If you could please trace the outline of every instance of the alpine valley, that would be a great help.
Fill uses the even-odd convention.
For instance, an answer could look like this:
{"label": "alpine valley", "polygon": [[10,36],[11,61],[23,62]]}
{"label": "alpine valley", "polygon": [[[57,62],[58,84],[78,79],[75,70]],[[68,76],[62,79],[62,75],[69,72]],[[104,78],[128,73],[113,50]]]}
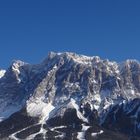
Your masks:
{"label": "alpine valley", "polygon": [[0,71],[0,140],[140,140],[140,63],[135,60],[126,60],[125,62],[119,63],[101,59],[97,56],[90,57],[67,52],[65,53],[58,53],[50,52],[45,60],[39,64],[33,65],[20,61],[14,61],[8,69]]}

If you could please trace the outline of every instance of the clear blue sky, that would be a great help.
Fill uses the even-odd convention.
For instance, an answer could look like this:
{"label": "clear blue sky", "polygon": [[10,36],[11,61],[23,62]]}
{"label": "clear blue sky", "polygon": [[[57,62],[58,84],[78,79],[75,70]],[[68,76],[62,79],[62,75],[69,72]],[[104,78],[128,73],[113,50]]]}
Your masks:
{"label": "clear blue sky", "polygon": [[41,61],[45,57],[46,57],[49,51],[69,51],[87,55],[98,55],[103,58],[108,58],[112,60],[122,61],[128,58],[134,58],[140,60],[140,0],[1,0],[0,3],[0,68],[7,68],[10,63],[13,59],[20,59],[32,63],[37,63]]}

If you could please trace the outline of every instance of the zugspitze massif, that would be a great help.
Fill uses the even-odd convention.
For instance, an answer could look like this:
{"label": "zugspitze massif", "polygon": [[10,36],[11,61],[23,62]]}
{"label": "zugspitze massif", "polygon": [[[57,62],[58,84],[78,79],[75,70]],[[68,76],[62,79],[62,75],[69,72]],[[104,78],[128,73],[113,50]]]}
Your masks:
{"label": "zugspitze massif", "polygon": [[90,57],[73,53],[58,53],[50,52],[47,58],[40,64],[33,65],[20,61],[14,61],[10,67],[5,72],[4,70],[0,71],[0,139],[3,140],[135,140],[140,140],[140,63],[135,60],[127,60],[121,63],[114,62],[107,60],[103,60],[96,56]]}

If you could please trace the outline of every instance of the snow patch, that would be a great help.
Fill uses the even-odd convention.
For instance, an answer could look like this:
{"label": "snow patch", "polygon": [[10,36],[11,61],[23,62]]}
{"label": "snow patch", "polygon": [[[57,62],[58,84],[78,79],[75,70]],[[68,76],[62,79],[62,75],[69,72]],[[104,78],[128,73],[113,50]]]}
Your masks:
{"label": "snow patch", "polygon": [[85,140],[85,135],[86,131],[91,127],[89,126],[85,126],[83,123],[82,125],[82,131],[77,133],[77,139],[80,140]]}
{"label": "snow patch", "polygon": [[81,132],[78,132],[77,137],[78,140],[85,140],[85,133]]}
{"label": "snow patch", "polygon": [[4,70],[0,70],[0,78],[1,78],[5,75],[6,71]]}
{"label": "snow patch", "polygon": [[92,137],[95,137],[99,135],[104,133],[103,129],[102,131],[101,129],[100,132],[94,133],[91,134]]}
{"label": "snow patch", "polygon": [[46,103],[41,100],[42,99],[37,99],[37,100],[30,102],[31,101],[27,102],[27,112],[30,116],[35,117],[40,117],[40,123],[46,121],[49,117],[50,112],[55,108],[51,103]]}
{"label": "snow patch", "polygon": [[55,136],[55,138],[59,138],[63,139],[65,136],[65,134],[60,134],[62,135]]}
{"label": "snow patch", "polygon": [[54,131],[57,129],[60,129],[67,128],[67,126],[57,126],[59,127],[54,127],[49,130]]}

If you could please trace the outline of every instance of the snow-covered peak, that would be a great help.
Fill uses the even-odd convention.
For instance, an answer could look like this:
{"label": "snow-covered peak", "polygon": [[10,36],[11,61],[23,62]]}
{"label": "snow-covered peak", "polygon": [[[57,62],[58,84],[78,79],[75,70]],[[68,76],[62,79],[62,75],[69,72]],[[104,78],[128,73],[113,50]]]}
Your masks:
{"label": "snow-covered peak", "polygon": [[140,67],[140,62],[138,60],[132,59],[127,59],[126,61],[122,62],[119,64],[122,69],[125,67],[130,68],[135,65],[139,65]]}
{"label": "snow-covered peak", "polygon": [[53,59],[58,60],[63,58],[65,60],[69,60],[70,61],[71,60],[76,63],[87,65],[92,65],[93,63],[97,63],[101,61],[99,60],[101,60],[99,56],[94,56],[90,57],[92,56],[81,55],[71,52],[66,52],[60,53],[50,52],[48,55],[47,59],[46,59],[42,62],[45,63]]}
{"label": "snow-covered peak", "polygon": [[20,60],[13,60],[12,65],[14,67],[20,67],[26,65],[24,64],[28,64]]}
{"label": "snow-covered peak", "polygon": [[135,59],[128,59],[127,58],[126,63],[137,63],[138,65],[139,61]]}
{"label": "snow-covered peak", "polygon": [[[21,61],[14,61],[7,71],[4,77],[0,81],[0,117],[1,121],[5,120],[13,114],[23,108],[25,108],[27,116],[39,119],[38,124],[41,124],[41,128],[39,133],[43,131],[46,132],[42,124],[50,123],[59,123],[56,125],[65,125],[71,122],[74,127],[75,125],[75,119],[80,123],[85,123],[90,125],[95,123],[89,123],[95,120],[92,119],[104,121],[104,117],[112,107],[136,98],[140,98],[140,65],[138,61],[132,60],[128,60],[120,64],[116,62],[110,61],[108,59],[104,60],[97,56],[90,57],[90,56],[81,55],[69,52],[60,53],[50,52],[48,56],[42,63],[35,65],[31,65]],[[1,72],[0,70],[1,75],[4,75],[5,71]],[[72,114],[71,118],[68,117]]]}

